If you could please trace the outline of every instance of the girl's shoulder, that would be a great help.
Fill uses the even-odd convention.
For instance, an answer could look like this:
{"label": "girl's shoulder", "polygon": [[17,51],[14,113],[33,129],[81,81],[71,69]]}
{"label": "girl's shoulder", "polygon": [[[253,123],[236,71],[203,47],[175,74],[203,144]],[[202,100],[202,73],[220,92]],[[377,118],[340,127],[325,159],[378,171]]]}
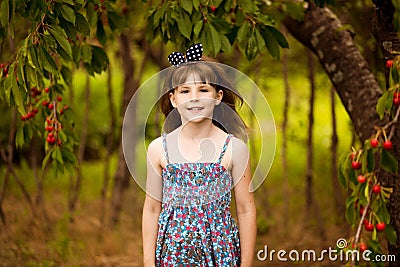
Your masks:
{"label": "girl's shoulder", "polygon": [[163,149],[163,141],[162,136],[161,136],[157,138],[153,140],[152,140],[148,146],[147,151],[147,153],[149,157],[153,157],[158,155],[162,155]]}

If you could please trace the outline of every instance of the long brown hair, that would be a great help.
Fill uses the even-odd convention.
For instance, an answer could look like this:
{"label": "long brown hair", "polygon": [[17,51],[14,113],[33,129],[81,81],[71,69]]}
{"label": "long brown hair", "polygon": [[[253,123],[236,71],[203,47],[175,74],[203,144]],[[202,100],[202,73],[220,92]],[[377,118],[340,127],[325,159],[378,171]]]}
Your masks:
{"label": "long brown hair", "polygon": [[182,64],[177,67],[171,67],[171,69],[167,74],[162,90],[162,96],[159,101],[159,104],[162,112],[166,117],[164,128],[166,132],[170,132],[181,125],[180,115],[170,102],[169,93],[173,93],[178,86],[184,84],[188,76],[194,73],[199,77],[201,82],[212,85],[216,91],[222,90],[223,97],[220,105],[215,106],[213,117],[213,123],[218,127],[227,133],[231,133],[247,142],[247,134],[245,124],[237,112],[237,108],[242,106],[243,99],[228,77],[223,67],[211,59],[203,56],[201,61],[197,61],[189,62]]}

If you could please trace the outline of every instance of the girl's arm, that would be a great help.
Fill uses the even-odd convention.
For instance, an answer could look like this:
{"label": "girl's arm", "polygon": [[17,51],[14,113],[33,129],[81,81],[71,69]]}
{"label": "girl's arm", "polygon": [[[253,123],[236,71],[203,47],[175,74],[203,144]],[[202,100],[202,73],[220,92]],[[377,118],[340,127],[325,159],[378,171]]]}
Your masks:
{"label": "girl's arm", "polygon": [[149,145],[147,155],[147,170],[146,191],[146,195],[143,208],[142,225],[143,255],[144,267],[155,267],[155,257],[156,243],[158,231],[158,220],[161,209],[162,187],[161,170],[160,159],[161,159],[160,155],[163,155],[161,143],[159,139],[156,139]]}
{"label": "girl's arm", "polygon": [[232,175],[235,183],[234,190],[236,204],[236,208],[238,220],[239,233],[241,252],[241,267],[249,267],[253,266],[253,262],[257,229],[256,220],[256,209],[253,194],[248,190],[250,189],[251,175],[249,152],[245,143],[238,139],[234,138],[234,142],[232,144]]}

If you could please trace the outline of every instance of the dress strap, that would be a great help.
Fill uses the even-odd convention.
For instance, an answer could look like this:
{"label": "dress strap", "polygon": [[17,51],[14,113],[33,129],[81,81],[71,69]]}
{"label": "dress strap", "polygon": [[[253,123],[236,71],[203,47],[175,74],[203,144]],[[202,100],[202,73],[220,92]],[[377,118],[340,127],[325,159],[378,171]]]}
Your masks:
{"label": "dress strap", "polygon": [[217,162],[219,164],[220,164],[225,153],[228,145],[232,136],[232,134],[228,134],[228,135],[224,143],[221,153]]}
{"label": "dress strap", "polygon": [[167,140],[166,136],[167,137],[166,133],[163,133],[162,136],[162,142],[164,154],[166,158],[167,162],[168,165],[170,163],[169,158],[167,146],[167,142],[166,138]]}

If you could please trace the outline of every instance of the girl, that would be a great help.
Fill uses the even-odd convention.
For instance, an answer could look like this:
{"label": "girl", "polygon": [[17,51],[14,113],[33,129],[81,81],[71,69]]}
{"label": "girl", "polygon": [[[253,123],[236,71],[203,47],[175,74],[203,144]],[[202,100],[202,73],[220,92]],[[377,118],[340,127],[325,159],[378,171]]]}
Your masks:
{"label": "girl", "polygon": [[[161,109],[166,117],[165,128],[167,132],[150,143],[147,153],[147,171],[146,194],[143,210],[142,226],[144,257],[144,266],[252,266],[256,234],[256,211],[253,196],[249,189],[251,177],[249,154],[246,144],[234,135],[242,137],[246,128],[235,110],[236,99],[241,100],[238,94],[234,93],[233,89],[219,64],[204,60],[199,52],[194,60],[177,62],[171,59],[178,57],[172,53],[169,58],[176,67],[167,75],[163,89],[164,93],[160,101]],[[233,187],[238,226],[230,213],[231,192]],[[186,59],[192,60],[193,52],[202,48],[200,43],[188,49]]]}

